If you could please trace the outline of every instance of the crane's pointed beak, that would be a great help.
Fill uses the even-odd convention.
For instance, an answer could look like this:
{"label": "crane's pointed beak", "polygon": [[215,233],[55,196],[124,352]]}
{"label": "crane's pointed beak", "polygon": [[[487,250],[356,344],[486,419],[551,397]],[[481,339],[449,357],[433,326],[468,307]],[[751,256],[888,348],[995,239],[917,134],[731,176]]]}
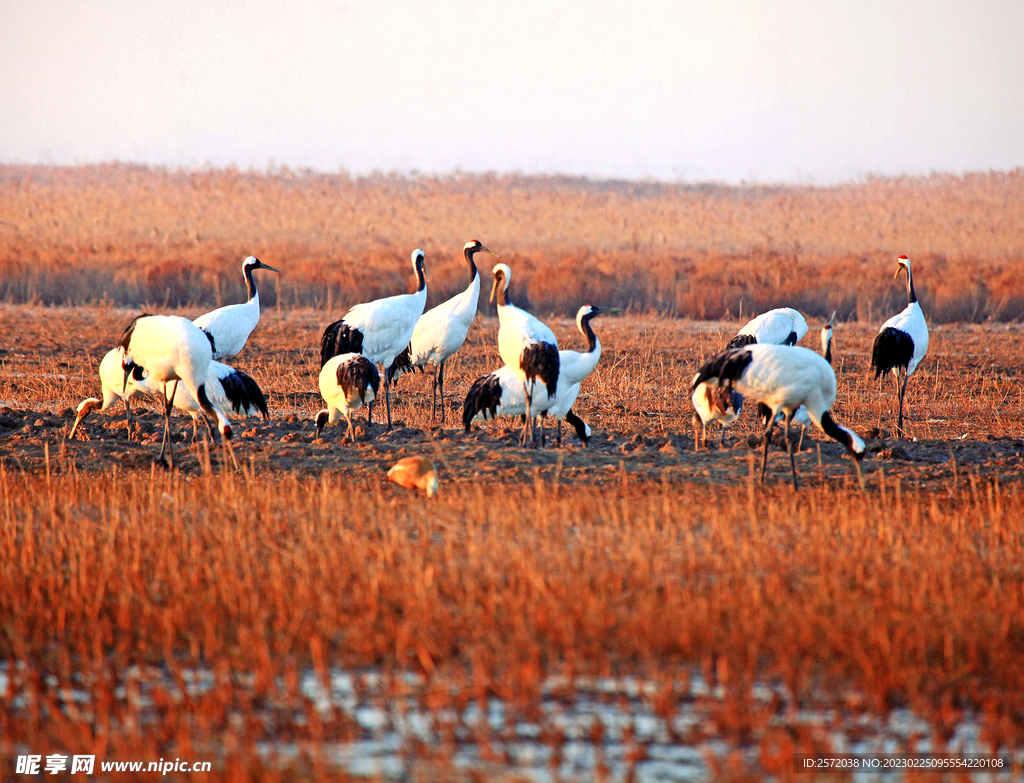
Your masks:
{"label": "crane's pointed beak", "polygon": [[496,258],[500,258],[500,255],[491,250],[486,247],[481,246],[480,251],[491,255]]}
{"label": "crane's pointed beak", "polygon": [[494,280],[492,284],[492,288],[490,294],[489,300],[492,304],[495,300],[497,287],[498,283],[498,279],[494,277]]}
{"label": "crane's pointed beak", "polygon": [[904,270],[904,265],[900,264],[897,269],[894,275],[893,279],[897,279],[902,271]]}
{"label": "crane's pointed beak", "polygon": [[261,261],[259,268],[278,273],[278,274],[282,273],[278,269],[266,264]]}
{"label": "crane's pointed beak", "polygon": [[833,312],[828,322],[828,326],[831,327],[834,325],[834,320],[836,315],[836,311],[833,311]]}
{"label": "crane's pointed beak", "polygon": [[127,385],[127,381],[133,369],[132,365],[129,365],[125,368],[123,364],[124,376],[123,381],[122,394],[124,394],[126,390]]}
{"label": "crane's pointed beak", "polygon": [[601,314],[610,313],[615,313],[622,312],[624,308],[612,307],[603,307],[599,309]]}

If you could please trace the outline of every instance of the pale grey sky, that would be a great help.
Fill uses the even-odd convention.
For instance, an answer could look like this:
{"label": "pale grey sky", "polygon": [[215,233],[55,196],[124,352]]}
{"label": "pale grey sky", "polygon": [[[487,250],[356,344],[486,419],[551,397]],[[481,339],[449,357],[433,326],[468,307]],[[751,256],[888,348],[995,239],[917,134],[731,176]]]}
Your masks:
{"label": "pale grey sky", "polygon": [[731,0],[634,2],[501,0],[415,2],[183,0],[0,0],[0,162],[81,163],[117,159],[170,165],[307,166],[326,170],[521,171],[678,180],[836,182],[864,175],[1013,168],[1024,163],[1024,1]]}

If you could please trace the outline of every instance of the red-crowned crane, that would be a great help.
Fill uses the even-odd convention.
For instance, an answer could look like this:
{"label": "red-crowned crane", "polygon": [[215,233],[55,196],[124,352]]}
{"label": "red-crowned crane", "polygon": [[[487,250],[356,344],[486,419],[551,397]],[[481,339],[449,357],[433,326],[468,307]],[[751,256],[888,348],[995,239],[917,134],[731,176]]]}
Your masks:
{"label": "red-crowned crane", "polygon": [[[901,271],[906,271],[908,303],[904,310],[884,323],[873,343],[871,363],[876,379],[891,371],[895,379],[899,408],[897,428],[897,438],[904,437],[903,420],[904,399],[908,380],[926,354],[929,338],[927,325],[915,291],[910,260],[905,254],[898,257],[898,265],[894,278],[898,277]],[[901,369],[903,373],[902,384],[899,379]]]}
{"label": "red-crowned crane", "polygon": [[[162,395],[162,385],[154,381],[139,368],[125,380],[123,366],[124,349],[119,346],[107,353],[98,365],[103,399],[91,398],[84,399],[76,409],[77,415],[68,437],[72,439],[83,420],[92,412],[103,412],[120,399],[125,403],[130,441],[132,424],[130,398],[137,394]],[[253,378],[243,371],[218,362],[211,362],[207,383],[208,395],[212,403],[222,409],[243,417],[260,415],[266,420],[269,414],[265,396]],[[198,419],[203,413],[202,408],[183,385],[179,385],[174,392],[173,406],[189,414],[193,421],[193,441],[196,437]],[[203,420],[209,428],[209,421],[203,416]]]}
{"label": "red-crowned crane", "polygon": [[808,330],[806,319],[794,308],[777,308],[762,314],[749,321],[729,342],[726,348],[734,348],[752,344],[794,345],[800,341]]}
{"label": "red-crowned crane", "polygon": [[763,482],[769,446],[776,415],[781,411],[784,415],[786,442],[790,458],[794,488],[798,486],[793,446],[789,439],[789,424],[797,409],[802,405],[806,408],[811,421],[827,435],[842,444],[852,455],[862,489],[865,485],[860,463],[865,451],[865,443],[854,432],[837,424],[830,413],[836,397],[836,376],[831,366],[822,356],[802,347],[756,344],[725,351],[712,359],[701,368],[693,384],[693,390],[701,383],[713,382],[764,402],[773,411],[764,432],[764,445],[760,477]]}
{"label": "red-crowned crane", "polygon": [[346,435],[355,443],[355,433],[351,417],[352,412],[373,401],[378,391],[380,383],[380,376],[375,364],[359,353],[348,353],[332,357],[325,363],[320,372],[318,382],[321,395],[327,406],[315,415],[316,437],[319,438],[324,427],[327,423],[336,424],[343,415],[348,424]]}
{"label": "red-crowned crane", "polygon": [[[417,321],[423,313],[427,295],[427,290],[424,266],[425,256],[421,249],[412,252],[412,263],[417,276],[417,288],[414,293],[397,295],[356,305],[341,319],[329,325],[324,331],[321,342],[321,368],[334,356],[350,353],[362,354],[373,363],[383,365],[385,372],[385,394],[387,413],[387,431],[393,430],[388,386],[396,359],[410,343]],[[368,417],[372,422],[372,402],[368,407]]]}
{"label": "red-crowned crane", "polygon": [[[561,421],[565,420],[573,426],[584,446],[590,436],[590,429],[571,409],[579,393],[580,383],[593,372],[599,362],[602,350],[600,342],[592,327],[592,320],[602,313],[618,312],[618,308],[601,308],[585,304],[577,311],[576,327],[587,340],[587,349],[581,352],[569,350],[559,351],[559,374],[554,398],[549,397],[546,386],[535,389],[530,415],[537,416],[551,415],[558,423],[558,443],[561,443]],[[526,414],[526,391],[518,375],[510,366],[506,365],[497,371],[481,377],[472,386],[463,405],[463,425],[468,432],[473,420]]]}
{"label": "red-crowned crane", "polygon": [[528,439],[537,443],[532,411],[532,398],[536,380],[540,379],[546,386],[548,399],[555,398],[559,374],[560,362],[557,340],[551,329],[534,316],[515,306],[512,302],[508,292],[511,275],[510,267],[501,262],[492,269],[493,281],[490,301],[496,301],[499,321],[498,345],[500,357],[522,382],[526,399],[526,417],[520,445],[526,445]]}
{"label": "red-crowned crane", "polygon": [[260,310],[259,295],[253,276],[254,271],[260,269],[280,273],[278,269],[265,264],[253,256],[248,256],[242,263],[242,273],[247,287],[248,297],[246,303],[234,304],[221,307],[194,319],[193,323],[209,335],[212,342],[214,360],[220,360],[236,356],[243,348],[260,319]]}
{"label": "red-crowned crane", "polygon": [[161,449],[156,461],[168,467],[173,466],[173,448],[170,430],[170,413],[178,383],[182,384],[199,406],[203,413],[216,419],[220,431],[233,462],[237,466],[231,442],[232,428],[220,404],[214,403],[207,393],[213,351],[209,336],[186,318],[175,316],[141,315],[134,319],[126,329],[119,343],[124,352],[122,360],[123,374],[122,391],[126,390],[129,376],[139,377],[140,372],[152,382],[160,385],[165,402],[163,406],[165,425]]}
{"label": "red-crowned crane", "polygon": [[444,403],[444,370],[446,360],[461,348],[467,337],[470,326],[477,313],[480,290],[480,275],[474,259],[476,253],[481,252],[500,257],[475,239],[465,244],[463,251],[469,270],[469,285],[464,291],[441,304],[423,313],[416,323],[409,346],[397,357],[392,375],[392,382],[405,373],[431,364],[435,367],[432,388],[432,423],[436,420],[437,399],[439,394],[441,409],[441,424],[446,422],[446,411]]}

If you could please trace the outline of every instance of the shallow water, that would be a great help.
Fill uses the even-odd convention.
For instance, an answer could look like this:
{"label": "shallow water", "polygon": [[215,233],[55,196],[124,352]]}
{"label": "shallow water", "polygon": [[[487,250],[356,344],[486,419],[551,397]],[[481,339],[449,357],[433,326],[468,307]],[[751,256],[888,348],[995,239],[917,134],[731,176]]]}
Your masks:
{"label": "shallow water", "polygon": [[[337,709],[357,725],[361,736],[352,741],[327,743],[318,748],[328,762],[354,776],[398,781],[409,778],[423,762],[422,748],[460,768],[542,783],[558,781],[635,780],[644,783],[677,783],[709,779],[710,763],[738,753],[749,769],[757,769],[760,750],[756,745],[738,749],[715,737],[717,730],[709,711],[723,696],[721,687],[711,687],[695,672],[677,686],[674,713],[666,718],[656,712],[651,702],[664,684],[629,678],[549,678],[530,717],[498,697],[472,702],[462,709],[446,708],[430,711],[423,706],[429,682],[409,672],[395,678],[373,670],[334,670],[329,671],[327,688],[312,670],[302,674],[298,690],[324,716]],[[909,710],[894,710],[884,716],[862,715],[853,719],[833,709],[779,710],[771,725],[807,729],[836,753],[927,753],[935,748],[933,728]],[[152,691],[158,686],[175,698],[200,696],[218,683],[209,670],[185,670],[185,693],[164,671],[134,669],[126,671],[126,684],[115,689],[115,699],[125,699],[138,709],[144,723],[156,720]],[[981,744],[979,723],[969,718],[959,725],[947,746],[949,752],[986,753],[992,750]],[[258,751],[270,765],[285,766],[307,750],[292,741],[260,742]],[[751,697],[760,705],[790,701],[782,685],[760,684],[751,689]],[[91,696],[85,687],[64,691],[65,702],[88,712]],[[901,780],[900,775],[852,775],[854,781]],[[15,710],[27,708],[27,697],[15,694],[9,705]],[[7,693],[9,673],[0,667],[0,693]],[[1010,775],[976,775],[978,781],[1010,780]],[[234,676],[235,688],[251,685],[251,676]],[[694,742],[681,742],[678,737],[706,737]],[[296,724],[306,721],[303,712],[295,712]]]}

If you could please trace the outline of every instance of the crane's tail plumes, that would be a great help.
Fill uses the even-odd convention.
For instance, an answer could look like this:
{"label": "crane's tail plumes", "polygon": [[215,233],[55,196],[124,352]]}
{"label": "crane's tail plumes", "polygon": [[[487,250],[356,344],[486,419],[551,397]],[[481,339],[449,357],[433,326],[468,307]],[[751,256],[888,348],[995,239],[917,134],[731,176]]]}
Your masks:
{"label": "crane's tail plumes", "polygon": [[464,402],[462,419],[465,431],[470,432],[472,421],[480,415],[486,419],[496,417],[501,400],[502,389],[499,379],[492,373],[479,378],[475,381],[468,392]]}
{"label": "crane's tail plumes", "polygon": [[[380,374],[375,365],[368,359],[362,356],[357,356],[351,360],[339,363],[336,375],[337,381],[347,399],[351,399],[353,390],[357,393],[362,405],[376,398],[380,385]],[[367,396],[368,389],[373,393]]]}
{"label": "crane's tail plumes", "polygon": [[418,370],[422,372],[422,367],[415,365],[412,360],[411,343],[406,349],[395,358],[391,366],[387,369],[386,376],[386,382],[391,385],[395,384],[398,378],[405,374],[413,372]]}
{"label": "crane's tail plumes", "polygon": [[520,366],[528,381],[533,381],[538,378],[545,384],[549,399],[553,400],[556,396],[560,362],[557,346],[545,342],[528,345],[523,351],[520,361]]}
{"label": "crane's tail plumes", "polygon": [[701,383],[714,380],[721,384],[724,380],[730,388],[735,381],[739,380],[753,359],[752,351],[742,348],[738,349],[727,349],[710,360],[701,367],[691,386],[691,395]]}
{"label": "crane's tail plumes", "polygon": [[887,326],[879,332],[874,341],[872,350],[871,367],[874,371],[876,378],[897,367],[907,368],[912,360],[914,351],[914,344],[907,332]]}
{"label": "crane's tail plumes", "polygon": [[332,357],[347,353],[354,353],[361,354],[363,346],[363,336],[361,332],[352,328],[342,319],[329,325],[324,331],[321,342],[321,369]]}
{"label": "crane's tail plumes", "polygon": [[252,415],[258,410],[265,420],[269,417],[267,401],[265,395],[253,378],[243,371],[237,369],[220,380],[227,399],[235,413],[244,416]]}
{"label": "crane's tail plumes", "polygon": [[727,345],[725,350],[744,347],[752,344],[756,344],[757,340],[755,336],[750,334],[738,334],[731,339]]}

